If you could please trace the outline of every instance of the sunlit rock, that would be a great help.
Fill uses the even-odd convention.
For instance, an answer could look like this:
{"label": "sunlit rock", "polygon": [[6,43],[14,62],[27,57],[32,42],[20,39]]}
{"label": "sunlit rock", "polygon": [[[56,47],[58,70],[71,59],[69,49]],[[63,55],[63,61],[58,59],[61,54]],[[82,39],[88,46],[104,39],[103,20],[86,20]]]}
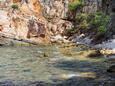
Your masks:
{"label": "sunlit rock", "polygon": [[[64,34],[66,30],[71,28],[72,27],[72,23],[66,20],[62,20],[68,15],[66,15],[68,11],[68,5],[69,1],[67,0],[49,0],[46,1],[42,0],[11,0],[9,4],[10,6],[7,11],[8,23],[9,23],[7,28],[7,29],[4,30],[10,29],[11,33],[17,38],[26,39],[30,38],[30,40],[33,39],[40,40],[44,39],[43,40],[51,41],[51,38],[49,37],[54,36],[52,37],[56,38],[56,41],[61,41],[59,40],[61,39],[57,40],[57,37],[54,37],[58,35],[58,34],[64,36]],[[34,29],[30,31],[30,29],[28,27],[28,22],[30,18],[30,17],[34,17],[36,19],[36,23],[39,23],[32,26],[34,27],[30,26],[33,28],[40,28],[42,26],[46,29],[41,32],[41,30],[39,34],[38,31]],[[35,38],[29,37],[33,32],[38,34],[36,35],[34,34],[33,34]],[[64,38],[60,40],[63,42],[69,42]],[[12,6],[15,6],[19,8],[17,9],[16,9]],[[37,39],[37,35],[41,35],[40,36],[40,38],[38,37]],[[38,27],[38,24],[42,24],[40,25]],[[44,32],[45,30],[45,34]]]}

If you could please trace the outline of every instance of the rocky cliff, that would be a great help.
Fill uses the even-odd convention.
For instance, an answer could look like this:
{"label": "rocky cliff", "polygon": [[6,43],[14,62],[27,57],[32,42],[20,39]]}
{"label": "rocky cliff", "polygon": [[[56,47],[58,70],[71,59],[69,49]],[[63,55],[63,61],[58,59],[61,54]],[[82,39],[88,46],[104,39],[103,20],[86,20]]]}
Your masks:
{"label": "rocky cliff", "polygon": [[[71,22],[63,19],[66,17],[67,17],[68,7],[69,0],[10,0],[12,1],[7,0],[3,2],[1,2],[6,4],[6,6],[4,11],[6,15],[2,14],[5,16],[6,16],[9,22],[7,24],[9,23],[9,27],[6,28],[10,29],[12,29],[13,32],[11,33],[15,34],[16,39],[17,38],[26,39],[39,40],[38,42],[42,40],[44,43],[44,39],[46,42],[50,42],[52,40],[58,35],[58,36],[63,38],[63,34],[65,30],[71,28],[72,26]],[[7,3],[8,2],[10,3]]]}
{"label": "rocky cliff", "polygon": [[13,31],[12,33],[14,34],[16,38],[33,40],[37,40],[39,43],[39,41],[44,43],[45,42],[49,42],[53,41],[53,42],[57,40],[62,40],[66,38],[64,35],[67,30],[72,28],[74,24],[74,21],[69,20],[68,18],[73,19],[75,20],[76,16],[79,12],[89,13],[99,11],[101,7],[101,1],[103,0],[83,0],[85,4],[82,6],[81,11],[79,8],[78,10],[76,9],[73,11],[68,10],[69,8],[70,2],[72,3],[76,3],[76,1],[80,2],[80,0],[4,0],[6,1],[2,2],[2,6],[3,6],[4,3],[6,7],[0,7],[4,9],[5,13],[5,15],[3,14],[1,14],[7,17],[7,21],[10,21],[7,23],[7,27],[9,23],[9,25],[8,29],[11,29],[8,31]]}

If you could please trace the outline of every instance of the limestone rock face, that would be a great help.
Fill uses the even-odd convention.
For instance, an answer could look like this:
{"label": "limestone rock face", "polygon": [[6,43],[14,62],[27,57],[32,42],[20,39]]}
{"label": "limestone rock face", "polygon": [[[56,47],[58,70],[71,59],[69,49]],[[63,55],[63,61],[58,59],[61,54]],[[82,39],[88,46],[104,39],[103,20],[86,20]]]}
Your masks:
{"label": "limestone rock face", "polygon": [[[44,13],[45,15],[51,18],[57,17],[61,18],[60,17],[62,18],[65,17],[68,10],[68,5],[69,1],[67,0],[40,0],[41,3],[44,9]],[[48,15],[46,15],[46,14],[47,14]]]}
{"label": "limestone rock face", "polygon": [[40,2],[43,7],[43,15],[47,21],[47,24],[46,25],[49,30],[49,32],[51,36],[55,36],[61,34],[62,36],[65,30],[66,32],[66,30],[71,28],[72,27],[72,23],[68,21],[64,20],[63,19],[67,17],[68,9],[69,0],[40,0]]}
{"label": "limestone rock face", "polygon": [[68,6],[69,0],[11,0],[9,4],[12,5],[14,2],[18,7],[20,9],[15,9],[11,7],[7,10],[7,14],[8,20],[10,24],[9,23],[9,28],[13,29],[13,32],[12,32],[15,36],[17,38],[25,39],[29,39],[40,40],[49,42],[52,36],[60,35],[62,36],[64,35],[64,31],[71,28],[72,27],[72,23],[64,19],[67,15],[68,10]]}
{"label": "limestone rock face", "polygon": [[39,37],[40,36],[44,38],[45,36],[46,30],[44,26],[45,25],[39,22],[36,22],[38,21],[34,19],[30,19],[28,22],[27,26],[28,28],[27,38],[28,38],[32,37],[30,36],[33,35],[33,37]]}
{"label": "limestone rock face", "polygon": [[[31,0],[33,5],[33,9],[35,13],[39,16],[40,15],[42,15],[42,11],[43,11],[42,7],[40,3],[40,1],[36,0]],[[31,3],[31,2],[30,1],[30,3]]]}

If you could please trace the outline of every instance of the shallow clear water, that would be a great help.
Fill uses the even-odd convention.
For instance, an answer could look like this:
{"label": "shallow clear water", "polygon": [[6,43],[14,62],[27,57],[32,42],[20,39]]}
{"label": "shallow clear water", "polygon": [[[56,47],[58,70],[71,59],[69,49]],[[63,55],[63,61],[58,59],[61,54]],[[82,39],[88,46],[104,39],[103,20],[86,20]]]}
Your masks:
{"label": "shallow clear water", "polygon": [[[79,49],[77,47],[69,48],[65,48],[65,50],[63,50],[62,47],[64,46],[54,45],[44,46],[36,46],[18,47],[0,47],[0,86],[15,86],[13,85],[20,86],[55,86],[54,84],[61,84],[61,82],[66,83],[66,81],[64,81],[74,77],[77,77],[78,81],[78,84],[82,82],[79,81],[85,80],[83,78],[91,79],[97,82],[98,80],[102,80],[103,82],[103,79],[108,80],[108,77],[106,73],[104,72],[106,71],[105,66],[103,63],[103,59],[102,58],[94,59],[85,58],[82,56],[75,54],[77,51],[75,50]],[[62,50],[65,52],[68,50],[70,51],[67,53],[72,53],[71,55],[65,54],[61,51]],[[61,86],[75,86],[73,85],[69,85],[65,84],[67,85],[58,85]],[[83,82],[85,83],[88,81],[86,80]],[[71,82],[75,82],[75,79],[74,81]],[[89,74],[88,76],[86,75]],[[84,85],[79,85],[82,86]],[[93,86],[95,85],[90,85]],[[106,74],[103,74],[104,73]],[[79,79],[80,78],[82,79]],[[42,82],[42,85],[41,84]],[[53,82],[53,85],[52,84]],[[43,85],[44,84],[46,85]]]}

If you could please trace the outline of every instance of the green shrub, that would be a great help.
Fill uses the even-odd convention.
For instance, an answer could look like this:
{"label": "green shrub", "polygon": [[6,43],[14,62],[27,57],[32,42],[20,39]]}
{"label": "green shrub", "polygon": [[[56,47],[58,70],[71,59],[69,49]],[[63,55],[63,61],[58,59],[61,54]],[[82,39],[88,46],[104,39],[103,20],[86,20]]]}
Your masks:
{"label": "green shrub", "polygon": [[82,21],[87,20],[87,14],[82,13],[76,16],[76,21]]}
{"label": "green shrub", "polygon": [[18,5],[14,4],[10,6],[12,7],[10,8],[15,9],[19,9]]}
{"label": "green shrub", "polygon": [[95,12],[97,13],[92,13],[88,15],[87,22],[88,22],[90,26],[94,26],[97,30],[98,31],[100,32],[101,33],[99,34],[104,33],[106,32],[106,28],[110,18],[108,18],[110,17],[101,12]]}
{"label": "green shrub", "polygon": [[107,30],[105,26],[100,26],[99,29],[100,34],[101,33],[105,33]]}
{"label": "green shrub", "polygon": [[76,30],[75,28],[70,28],[72,29],[68,29],[67,32],[69,34],[73,34],[77,31]]}
{"label": "green shrub", "polygon": [[76,22],[78,26],[78,29],[85,29],[86,30],[89,25],[87,21],[87,14],[82,13],[76,16]]}
{"label": "green shrub", "polygon": [[69,10],[73,11],[77,9],[78,8],[80,8],[84,6],[84,1],[82,0],[76,0],[76,1],[69,4]]}
{"label": "green shrub", "polygon": [[67,32],[70,33],[74,34],[78,32],[85,32],[89,34],[89,35],[92,34],[91,32],[93,32],[93,34],[97,35],[97,37],[99,37],[105,35],[105,34],[107,31],[107,27],[110,17],[101,12],[95,12],[97,13],[92,13],[88,14],[82,13],[78,15],[76,15],[75,24],[74,23],[75,27],[76,28],[73,28]]}
{"label": "green shrub", "polygon": [[89,25],[88,24],[86,20],[85,20],[81,22],[79,26],[80,26],[80,29],[84,29],[84,30],[88,28]]}
{"label": "green shrub", "polygon": [[102,25],[106,26],[109,20],[109,16],[106,15],[101,12],[95,12],[97,13],[92,13],[88,15],[87,22],[88,22],[92,25],[94,25],[98,27],[100,26],[104,26]]}
{"label": "green shrub", "polygon": [[69,6],[69,10],[75,10],[77,8],[77,4],[75,3],[70,3]]}

